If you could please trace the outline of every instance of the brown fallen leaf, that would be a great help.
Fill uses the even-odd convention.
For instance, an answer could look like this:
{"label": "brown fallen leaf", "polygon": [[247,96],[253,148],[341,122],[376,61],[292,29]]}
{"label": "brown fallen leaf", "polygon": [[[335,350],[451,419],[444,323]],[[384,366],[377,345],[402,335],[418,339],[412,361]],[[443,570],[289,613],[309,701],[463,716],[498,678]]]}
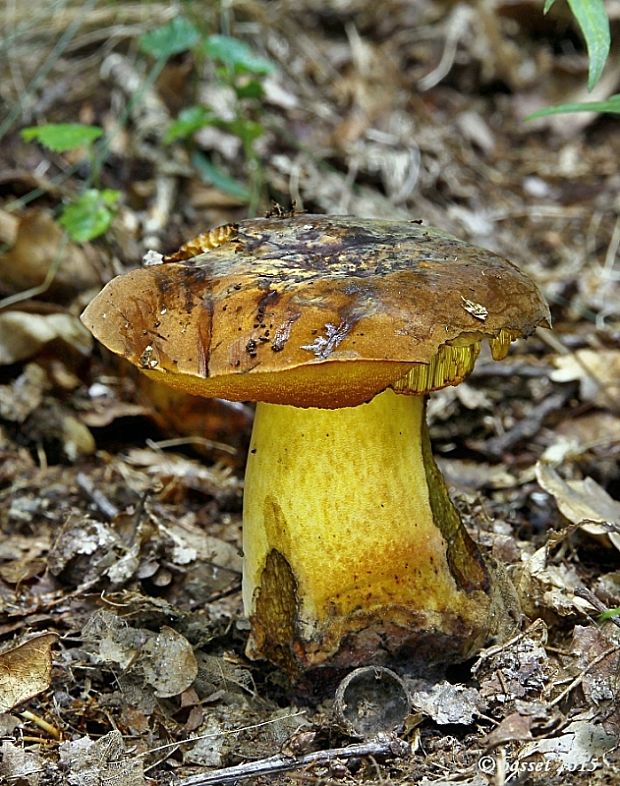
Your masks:
{"label": "brown fallen leaf", "polygon": [[42,559],[19,559],[10,561],[4,564],[0,565],[0,576],[6,583],[17,585],[34,577],[43,573],[47,566],[46,560]]}
{"label": "brown fallen leaf", "polygon": [[102,283],[99,271],[101,253],[90,244],[77,245],[66,240],[64,232],[49,211],[34,209],[25,211],[18,219],[9,251],[0,254],[0,291],[17,292],[39,286],[43,283],[50,268],[58,258],[58,270],[48,289],[48,296],[66,298],[86,289],[98,287]]}
{"label": "brown fallen leaf", "polygon": [[39,314],[16,310],[0,312],[0,365],[9,365],[36,355],[47,344],[57,339],[83,355],[88,354],[92,345],[91,337],[82,326],[77,317],[67,313],[57,313]]}
{"label": "brown fallen leaf", "polygon": [[555,369],[550,375],[552,380],[558,382],[579,381],[581,398],[602,408],[617,410],[620,405],[620,349],[601,350],[581,349],[571,354],[557,356],[554,360]]}
{"label": "brown fallen leaf", "polygon": [[570,522],[580,525],[581,530],[589,534],[603,537],[620,550],[620,532],[611,531],[607,525],[620,524],[620,502],[615,500],[595,481],[590,477],[580,480],[564,481],[553,467],[545,462],[539,461],[536,466],[536,476],[541,487],[555,499],[560,511]]}
{"label": "brown fallen leaf", "polygon": [[47,633],[35,637],[18,646],[4,652],[0,656],[0,712],[8,712],[21,703],[33,697],[47,689],[50,684],[52,663],[51,654],[51,648],[57,638],[55,634]]}
{"label": "brown fallen leaf", "polygon": [[532,727],[536,721],[535,717],[522,715],[518,712],[514,712],[506,716],[492,732],[488,734],[485,740],[486,748],[489,749],[515,741],[532,740]]}

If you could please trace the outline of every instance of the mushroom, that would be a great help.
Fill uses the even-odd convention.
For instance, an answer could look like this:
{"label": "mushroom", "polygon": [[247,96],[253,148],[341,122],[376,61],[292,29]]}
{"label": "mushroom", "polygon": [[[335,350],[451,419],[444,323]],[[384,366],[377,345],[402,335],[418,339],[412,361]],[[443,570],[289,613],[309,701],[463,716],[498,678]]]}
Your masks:
{"label": "mushroom", "polygon": [[511,262],[415,221],[367,220],[350,216],[299,215],[247,220],[211,231],[159,264],[128,272],[112,280],[85,310],[82,321],[102,343],[153,378],[198,396],[258,401],[246,470],[243,518],[243,601],[251,626],[248,655],[267,658],[296,678],[316,667],[340,669],[405,657],[414,665],[464,660],[491,638],[505,636],[514,626],[515,598],[502,571],[482,554],[462,524],[432,454],[425,418],[425,401],[431,391],[461,382],[472,370],[483,340],[488,340],[494,359],[504,358],[512,341],[549,322],[549,309],[534,283]]}

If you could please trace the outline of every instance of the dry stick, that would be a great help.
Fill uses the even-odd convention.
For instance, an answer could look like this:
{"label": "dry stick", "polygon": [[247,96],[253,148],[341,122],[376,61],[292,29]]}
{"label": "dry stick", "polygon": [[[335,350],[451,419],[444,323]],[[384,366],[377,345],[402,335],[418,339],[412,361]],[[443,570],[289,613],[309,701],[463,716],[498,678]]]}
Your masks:
{"label": "dry stick", "polygon": [[25,710],[19,714],[25,719],[33,722],[43,730],[49,733],[54,739],[58,741],[62,740],[62,735],[59,729],[41,717],[28,710]]}
{"label": "dry stick", "polygon": [[75,479],[78,486],[92,501],[103,515],[109,520],[114,519],[120,511],[118,507],[107,498],[103,492],[96,488],[90,477],[80,472]]}
{"label": "dry stick", "polygon": [[561,409],[569,396],[569,391],[563,390],[552,394],[532,409],[531,413],[516,423],[514,427],[505,433],[487,440],[484,444],[485,450],[494,457],[499,458],[508,450],[518,443],[537,434],[547,416]]}
{"label": "dry stick", "polygon": [[476,661],[471,668],[472,674],[475,674],[480,667],[483,661],[496,655],[502,652],[538,630],[539,628],[544,629],[545,623],[541,618],[537,618],[523,631],[520,632],[504,643],[487,648],[483,650],[479,653]]}
{"label": "dry stick", "polygon": [[[195,743],[199,741],[222,736],[233,736],[246,731],[252,730],[277,723],[289,718],[293,718],[304,715],[305,711],[297,712],[249,725],[234,729],[211,733],[189,738],[158,746],[139,754],[137,758],[143,758],[157,752],[165,750],[172,752],[176,751],[180,746]],[[157,766],[166,759],[162,759],[151,764],[145,769],[145,772],[152,769]]]}
{"label": "dry stick", "polygon": [[404,757],[410,754],[410,745],[396,737],[381,733],[373,740],[344,747],[319,751],[296,757],[279,754],[268,758],[217,770],[208,774],[193,776],[178,782],[175,786],[225,786],[247,778],[284,772],[317,764],[328,764],[333,761],[364,756],[397,757]]}
{"label": "dry stick", "polygon": [[[574,589],[574,595],[583,599],[589,603],[600,613],[608,612],[608,607],[590,590],[586,587],[578,587]],[[620,618],[613,616],[608,620],[618,627],[620,627]]]}
{"label": "dry stick", "polygon": [[574,678],[568,686],[550,702],[547,705],[547,709],[557,705],[577,687],[582,682],[585,675],[595,666],[610,655],[618,651],[618,647],[614,645],[604,651],[588,664],[576,678]]}

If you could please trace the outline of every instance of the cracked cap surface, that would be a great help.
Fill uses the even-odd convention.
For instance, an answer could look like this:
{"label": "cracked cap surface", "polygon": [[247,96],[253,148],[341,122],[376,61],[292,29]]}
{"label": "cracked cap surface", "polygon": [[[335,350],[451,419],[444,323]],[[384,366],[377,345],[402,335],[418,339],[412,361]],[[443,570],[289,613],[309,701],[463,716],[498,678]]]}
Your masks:
{"label": "cracked cap surface", "polygon": [[[499,342],[530,334],[538,325],[549,326],[549,309],[535,284],[513,264],[492,252],[467,244],[439,230],[412,222],[301,214],[290,217],[250,219],[212,231],[169,258],[179,260],[133,270],[112,280],[83,312],[82,320],[100,342],[158,380],[195,395],[329,408],[358,405],[391,385],[405,392],[401,378],[433,363],[447,346],[473,346],[483,338]],[[428,381],[427,390],[459,382],[474,364],[456,369]]]}

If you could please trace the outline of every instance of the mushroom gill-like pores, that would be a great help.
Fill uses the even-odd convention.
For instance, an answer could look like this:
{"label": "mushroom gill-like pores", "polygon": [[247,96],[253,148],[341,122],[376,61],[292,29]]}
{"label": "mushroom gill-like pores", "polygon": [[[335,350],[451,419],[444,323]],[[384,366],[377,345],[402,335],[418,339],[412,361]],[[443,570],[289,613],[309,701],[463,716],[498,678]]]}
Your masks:
{"label": "mushroom gill-like pores", "polygon": [[258,401],[245,481],[243,599],[251,627],[248,655],[269,658],[295,678],[315,667],[341,668],[386,661],[399,654],[420,665],[464,660],[493,636],[501,636],[510,624],[511,603],[506,581],[473,542],[461,523],[432,455],[425,419],[425,399],[431,391],[461,382],[472,370],[483,339],[489,342],[494,359],[505,357],[511,341],[549,323],[548,308],[533,282],[509,261],[418,223],[303,214],[282,218],[251,219],[213,231],[197,250],[190,245],[164,264],[131,271],[111,281],[82,314],[84,323],[102,343],[154,378],[196,395]]}

